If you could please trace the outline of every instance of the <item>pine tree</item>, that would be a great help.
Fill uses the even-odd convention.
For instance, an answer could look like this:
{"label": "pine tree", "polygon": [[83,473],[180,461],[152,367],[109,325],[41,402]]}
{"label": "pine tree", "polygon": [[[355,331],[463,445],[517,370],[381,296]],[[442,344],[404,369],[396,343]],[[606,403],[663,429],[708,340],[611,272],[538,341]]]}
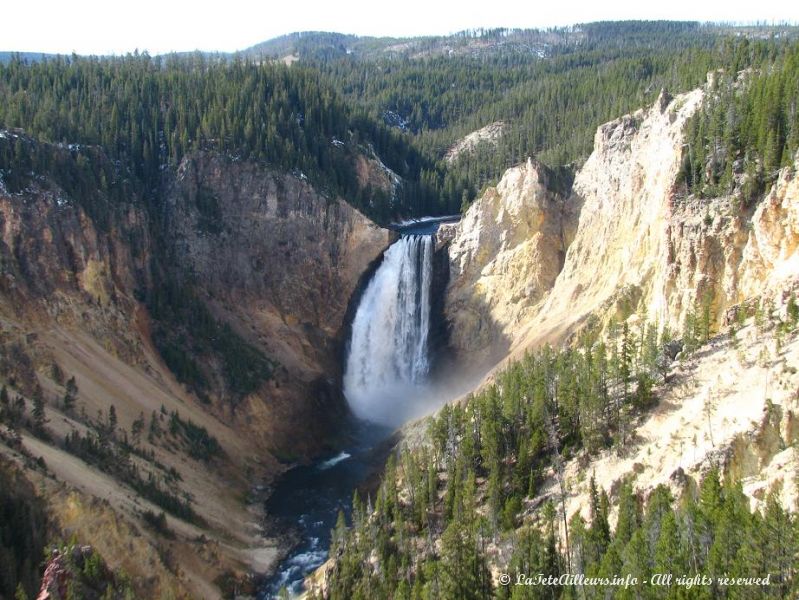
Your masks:
{"label": "pine tree", "polygon": [[46,420],[44,397],[41,388],[37,387],[33,394],[32,401],[33,399],[33,406],[32,415],[34,432],[35,431],[40,434],[44,432]]}
{"label": "pine tree", "polygon": [[466,528],[457,521],[452,521],[443,533],[441,555],[442,571],[441,586],[443,598],[457,598],[465,600],[479,600],[490,597],[492,591],[491,580],[484,556],[479,552],[475,538]]}
{"label": "pine tree", "polygon": [[614,536],[614,539],[619,541],[623,546],[628,544],[633,534],[640,526],[642,517],[641,512],[641,508],[637,497],[633,492],[632,483],[627,479],[622,485],[620,492],[617,524]]}
{"label": "pine tree", "polygon": [[108,418],[108,429],[109,437],[114,438],[116,434],[117,424],[117,415],[116,410],[113,404],[109,407]]}
{"label": "pine tree", "polygon": [[[796,519],[783,509],[778,494],[770,493],[766,501],[765,512],[762,519],[762,525],[756,529],[760,541],[761,553],[764,559],[764,565],[754,564],[760,574],[750,572],[755,577],[761,576],[764,572],[772,575],[771,582],[771,589],[776,588],[780,597],[788,597],[797,574],[797,559],[799,555],[799,539],[796,528]],[[745,558],[751,563],[751,554]]]}
{"label": "pine tree", "polygon": [[78,389],[74,376],[71,376],[67,381],[65,387],[65,393],[63,399],[63,405],[64,411],[68,414],[74,410],[75,403],[77,399]]}
{"label": "pine tree", "polygon": [[794,294],[793,291],[789,297],[786,309],[787,314],[788,322],[790,329],[796,329],[799,324],[799,304],[797,304],[795,292]]}
{"label": "pine tree", "polygon": [[331,550],[331,554],[335,555],[338,552],[343,551],[347,538],[347,526],[343,510],[339,510],[334,530],[331,533],[331,541],[330,546]]}
{"label": "pine tree", "polygon": [[607,498],[603,490],[600,494],[596,485],[595,479],[592,474],[589,484],[589,501],[590,517],[591,523],[588,532],[588,544],[587,563],[590,564],[598,565],[610,541],[610,529],[608,521],[608,507]]}
{"label": "pine tree", "polygon": [[[684,557],[676,516],[672,510],[667,510],[661,519],[659,535],[654,550],[654,572],[672,574],[675,578],[687,572],[687,562]],[[669,597],[679,597],[676,591]]]}
{"label": "pine tree", "polygon": [[[652,555],[644,528],[639,528],[634,533],[625,547],[622,553],[622,558],[623,566],[621,572],[636,578],[640,582],[649,581],[653,571],[651,557]],[[618,594],[619,598],[623,598],[629,600],[641,598],[640,590],[635,590],[631,589],[625,590],[621,589]]]}
{"label": "pine tree", "polygon": [[143,412],[141,412],[138,418],[134,420],[131,426],[131,433],[133,440],[134,446],[139,446],[141,442],[141,435],[144,429],[145,423],[145,418]]}
{"label": "pine tree", "polygon": [[155,444],[155,439],[161,435],[161,430],[158,416],[155,410],[153,410],[151,415],[149,427],[148,440],[151,444]]}

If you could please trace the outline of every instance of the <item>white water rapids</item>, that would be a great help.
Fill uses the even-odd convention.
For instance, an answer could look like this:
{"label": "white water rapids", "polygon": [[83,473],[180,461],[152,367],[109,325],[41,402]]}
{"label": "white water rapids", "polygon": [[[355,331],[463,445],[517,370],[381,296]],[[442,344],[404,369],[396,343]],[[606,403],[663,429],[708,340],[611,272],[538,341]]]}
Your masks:
{"label": "white water rapids", "polygon": [[383,261],[366,288],[355,315],[343,382],[345,395],[354,413],[360,418],[386,425],[396,425],[423,413],[425,402],[424,386],[430,367],[428,340],[430,327],[433,239],[432,235],[408,235],[401,238],[386,251]]}

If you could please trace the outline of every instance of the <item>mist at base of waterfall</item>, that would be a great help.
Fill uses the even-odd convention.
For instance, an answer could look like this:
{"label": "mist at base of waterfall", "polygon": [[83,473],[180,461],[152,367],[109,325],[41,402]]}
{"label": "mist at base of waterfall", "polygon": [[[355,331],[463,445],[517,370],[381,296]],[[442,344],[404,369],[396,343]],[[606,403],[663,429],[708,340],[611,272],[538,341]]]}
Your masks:
{"label": "mist at base of waterfall", "polygon": [[372,391],[362,399],[364,403],[362,411],[358,394],[348,396],[348,401],[353,412],[358,418],[392,429],[400,427],[407,423],[427,416],[436,412],[447,403],[456,400],[472,391],[485,378],[485,370],[481,369],[472,373],[466,373],[460,370],[454,371],[448,375],[440,376],[420,384],[399,384]]}

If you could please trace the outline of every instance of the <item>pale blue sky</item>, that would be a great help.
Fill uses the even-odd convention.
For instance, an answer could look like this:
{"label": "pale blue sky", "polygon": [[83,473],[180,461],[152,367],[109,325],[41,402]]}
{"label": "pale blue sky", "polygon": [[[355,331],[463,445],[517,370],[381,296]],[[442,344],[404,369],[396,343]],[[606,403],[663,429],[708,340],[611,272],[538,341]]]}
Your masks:
{"label": "pale blue sky", "polygon": [[132,2],[104,0],[5,0],[0,11],[0,50],[32,51],[91,54],[124,53],[137,49],[157,53],[189,50],[234,51],[285,33],[308,30],[336,31],[364,35],[389,35],[394,36],[444,34],[477,27],[543,27],[601,20],[636,19],[677,19],[750,22],[755,20],[799,22],[799,2],[787,0],[617,0],[462,0],[458,2],[429,0],[345,0],[341,1],[301,0],[266,1],[226,0],[210,3],[194,0],[136,0]]}

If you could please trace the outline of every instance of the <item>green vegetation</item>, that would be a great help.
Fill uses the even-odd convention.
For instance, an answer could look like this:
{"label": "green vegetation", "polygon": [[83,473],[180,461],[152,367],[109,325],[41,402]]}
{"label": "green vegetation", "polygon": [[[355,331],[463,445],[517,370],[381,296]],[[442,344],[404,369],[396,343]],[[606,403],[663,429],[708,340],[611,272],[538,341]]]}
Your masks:
{"label": "green vegetation", "polygon": [[[468,202],[488,184],[497,181],[505,169],[532,156],[550,165],[579,164],[590,152],[597,125],[654,102],[662,87],[673,92],[689,90],[705,82],[707,72],[720,68],[732,73],[747,67],[767,72],[773,64],[785,64],[786,71],[795,73],[796,68],[785,62],[796,47],[796,42],[773,39],[736,39],[724,29],[683,23],[622,22],[581,25],[580,32],[562,31],[546,36],[532,32],[517,32],[528,50],[508,52],[514,40],[505,41],[506,30],[479,32],[479,42],[495,45],[495,49],[450,56],[442,53],[415,60],[370,52],[367,59],[354,54],[319,58],[309,51],[309,61],[327,75],[331,83],[353,101],[362,104],[372,117],[403,122],[420,151],[435,167],[421,170],[419,186],[438,195],[440,207],[456,213],[464,199]],[[499,120],[506,125],[498,145],[484,144],[449,165],[442,160],[446,149],[463,135]],[[543,59],[533,49],[543,48]],[[787,88],[784,99],[794,97]]]}
{"label": "green vegetation", "polygon": [[[429,422],[429,446],[390,459],[370,518],[356,497],[353,510],[353,528],[348,531],[340,521],[331,552],[341,555],[332,598],[380,598],[401,597],[490,598],[491,584],[487,572],[485,549],[488,540],[516,529],[526,499],[534,498],[547,470],[553,466],[559,479],[562,459],[582,447],[592,452],[612,444],[624,446],[632,432],[635,416],[654,404],[653,384],[660,379],[662,362],[668,362],[664,336],[658,337],[656,326],[644,326],[637,335],[625,326],[612,326],[608,344],[586,333],[577,348],[557,351],[547,347],[515,363],[497,377],[497,382],[461,404],[446,406]],[[415,549],[416,539],[441,537],[442,551]],[[379,570],[363,569],[373,548],[377,550]],[[407,499],[400,503],[398,481],[403,481]],[[485,513],[475,511],[479,500],[486,508]],[[556,525],[550,522],[550,537],[555,535]]]}
{"label": "green vegetation", "polygon": [[[55,193],[79,204],[91,218],[100,231],[108,231],[112,215],[117,211],[141,201],[139,188],[126,165],[109,161],[103,149],[85,145],[66,147],[60,147],[40,143],[29,137],[15,133],[7,133],[0,137],[0,177],[9,193],[16,194],[34,185]],[[0,121],[0,127],[17,125],[13,123]],[[48,188],[52,181],[58,188]],[[0,84],[0,90],[6,89]],[[0,74],[3,68],[0,64]]]}
{"label": "green vegetation", "polygon": [[[797,554],[799,550],[799,520],[784,510],[774,496],[769,497],[762,512],[752,512],[739,484],[720,483],[718,471],[714,469],[706,476],[697,490],[675,500],[667,487],[661,485],[650,495],[645,505],[628,482],[620,487],[618,523],[612,534],[608,522],[608,500],[606,492],[592,485],[590,522],[586,523],[578,514],[570,522],[569,553],[562,544],[558,549],[553,538],[551,521],[544,523],[543,532],[533,525],[515,532],[509,570],[514,580],[518,573],[558,577],[563,573],[582,574],[595,580],[634,577],[638,583],[627,588],[611,585],[550,587],[545,597],[531,588],[512,586],[498,588],[495,598],[641,598],[790,598],[797,592]],[[705,576],[706,584],[688,588],[678,585],[677,577]],[[725,578],[750,578],[754,581],[768,577],[768,585],[737,585],[725,583]],[[659,573],[674,575],[670,586],[643,583]]]}
{"label": "green vegetation", "polygon": [[[735,49],[727,70],[715,74],[708,99],[689,125],[689,133],[681,177],[689,191],[702,196],[718,196],[740,190],[744,205],[751,205],[775,179],[779,168],[792,163],[799,145],[799,114],[796,109],[796,99],[799,95],[799,45],[778,47],[755,45],[743,40]],[[748,71],[755,64],[756,70]]]}
{"label": "green vegetation", "polygon": [[141,515],[146,524],[150,526],[155,531],[160,535],[169,539],[175,539],[175,531],[168,527],[168,522],[164,512],[156,513],[147,509]]}
{"label": "green vegetation", "polygon": [[[155,204],[164,172],[174,168],[189,153],[203,148],[267,163],[279,170],[306,174],[319,188],[339,194],[380,221],[402,215],[454,213],[507,168],[531,155],[553,166],[582,161],[589,152],[597,125],[654,101],[661,88],[679,92],[702,84],[708,71],[724,68],[732,80],[740,69],[753,68],[764,78],[773,64],[788,74],[796,70],[784,57],[795,52],[794,27],[738,29],[676,22],[591,23],[553,31],[483,30],[446,38],[413,40],[416,58],[391,49],[395,41],[320,33],[286,36],[234,58],[193,56],[151,57],[145,54],[111,59],[54,57],[34,63],[18,56],[0,65],[0,127],[18,127],[41,139],[70,144],[98,145],[131,173],[104,174],[86,194],[111,185],[132,185]],[[353,162],[354,153],[373,151],[405,181],[395,201],[379,190],[360,189]],[[449,165],[441,160],[446,149],[460,137],[497,120],[507,125],[496,149],[487,145]],[[796,75],[787,75],[778,83],[752,92],[752,98],[780,108],[784,126]],[[777,128],[772,108],[754,126],[761,130],[764,118],[773,135],[737,141],[745,152],[753,142],[762,150],[771,143],[773,151],[792,135],[787,127]],[[0,169],[16,188],[29,172],[24,155],[0,156]],[[259,59],[265,53],[278,57],[297,52],[302,61],[290,67]],[[205,225],[213,230],[213,198],[202,197],[201,208]],[[689,183],[695,186],[701,149],[690,165]],[[71,153],[91,153],[89,148],[72,146]],[[400,123],[406,132],[386,125]]]}
{"label": "green vegetation", "polygon": [[[108,420],[101,419],[84,433],[75,430],[65,437],[63,444],[65,450],[129,486],[139,494],[164,510],[175,516],[191,523],[202,524],[202,518],[193,510],[189,497],[179,491],[174,483],[178,480],[170,472],[164,477],[160,477],[152,470],[143,473],[136,462],[130,458],[131,451],[129,445],[117,441],[110,417]],[[205,450],[213,443],[218,447],[215,439],[208,436],[204,429],[192,427],[198,431],[205,432],[205,439],[212,440],[198,448]],[[199,433],[198,439],[203,435]]]}
{"label": "green vegetation", "polygon": [[136,597],[130,578],[121,570],[114,571],[108,567],[100,553],[92,547],[78,545],[74,540],[68,544],[61,544],[52,554],[51,561],[57,564],[61,574],[59,579],[51,583],[51,596],[58,593],[57,585],[64,585],[67,589],[63,600],[128,600]]}
{"label": "green vegetation", "polygon": [[[23,129],[29,134],[48,141],[67,144],[96,145],[130,168],[135,187],[156,204],[164,167],[174,169],[187,153],[205,148],[239,158],[265,162],[280,171],[306,174],[319,188],[342,195],[376,217],[385,219],[396,209],[386,204],[372,206],[372,191],[359,188],[352,153],[372,146],[385,163],[409,179],[418,178],[418,157],[400,135],[352,110],[331,87],[322,84],[316,70],[298,66],[290,68],[264,62],[213,59],[200,56],[156,58],[144,55],[102,59],[57,57],[34,63],[16,57],[0,67],[0,127]],[[26,170],[23,156],[16,155],[1,157],[0,168],[11,175],[12,185],[19,186]],[[435,213],[433,205],[418,208]]]}
{"label": "green vegetation", "polygon": [[205,400],[212,383],[206,374],[210,371],[205,367],[215,356],[221,359],[221,372],[229,392],[228,400],[235,406],[243,397],[256,391],[262,383],[270,379],[275,365],[261,351],[245,341],[227,324],[215,318],[204,302],[199,299],[191,286],[166,281],[154,287],[147,302],[150,312],[156,323],[152,333],[153,340],[165,362],[179,380]]}
{"label": "green vegetation", "polygon": [[[557,351],[546,347],[509,366],[494,383],[461,404],[446,406],[430,420],[426,443],[390,456],[373,507],[354,497],[351,527],[341,515],[332,536],[331,554],[338,558],[330,582],[330,598],[448,598],[598,598],[790,598],[799,592],[799,518],[783,509],[774,495],[768,497],[763,512],[752,512],[739,484],[728,476],[722,485],[718,469],[712,469],[698,487],[689,482],[679,499],[661,485],[646,501],[634,494],[630,479],[612,493],[619,510],[615,531],[609,525],[611,498],[590,479],[590,521],[576,514],[566,523],[563,463],[581,449],[589,455],[612,444],[622,453],[633,435],[639,414],[656,404],[658,385],[666,379],[674,343],[655,326],[643,325],[639,332],[612,325],[605,343],[585,333],[575,347]],[[536,578],[579,573],[591,578],[638,577],[639,584],[626,589],[610,585],[494,586],[487,572],[489,561],[514,578],[520,573]],[[641,583],[657,572],[712,578],[707,587],[661,587]],[[727,586],[722,577],[766,578],[769,586]],[[545,478],[553,478],[561,490],[544,496],[539,488]],[[694,348],[710,338],[699,317]],[[784,328],[793,322],[789,313]]]}
{"label": "green vegetation", "polygon": [[36,495],[34,486],[10,463],[0,456],[0,597],[12,599],[19,590],[31,598],[35,598],[38,593],[41,576],[41,565],[44,555],[48,523],[44,502]]}
{"label": "green vegetation", "polygon": [[205,427],[199,426],[195,424],[190,420],[183,420],[177,411],[173,411],[170,415],[169,420],[169,433],[183,440],[188,446],[190,456],[196,459],[208,462],[223,455],[223,451],[216,438],[210,435]]}

